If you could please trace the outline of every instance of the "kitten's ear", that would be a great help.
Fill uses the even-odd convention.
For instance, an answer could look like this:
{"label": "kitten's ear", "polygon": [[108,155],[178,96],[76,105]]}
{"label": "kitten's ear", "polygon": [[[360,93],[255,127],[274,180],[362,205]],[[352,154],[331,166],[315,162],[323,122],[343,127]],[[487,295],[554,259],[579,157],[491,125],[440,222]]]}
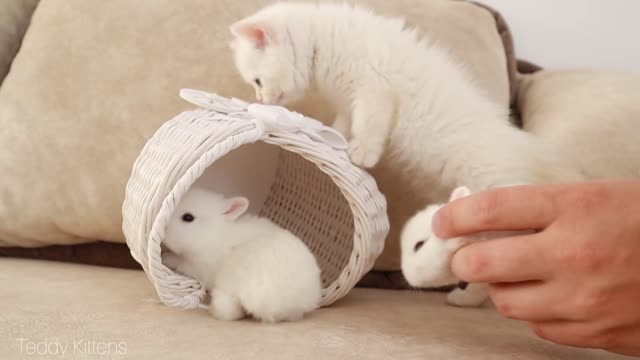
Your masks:
{"label": "kitten's ear", "polygon": [[230,26],[230,31],[234,36],[246,39],[253,43],[256,48],[262,48],[275,40],[272,28],[265,22],[249,18],[238,21]]}
{"label": "kitten's ear", "polygon": [[465,186],[463,186],[455,189],[452,193],[450,197],[449,202],[471,195],[471,193],[470,189]]}
{"label": "kitten's ear", "polygon": [[246,212],[249,206],[249,202],[247,198],[241,197],[235,197],[225,201],[225,210],[224,214],[225,218],[229,220],[234,221]]}

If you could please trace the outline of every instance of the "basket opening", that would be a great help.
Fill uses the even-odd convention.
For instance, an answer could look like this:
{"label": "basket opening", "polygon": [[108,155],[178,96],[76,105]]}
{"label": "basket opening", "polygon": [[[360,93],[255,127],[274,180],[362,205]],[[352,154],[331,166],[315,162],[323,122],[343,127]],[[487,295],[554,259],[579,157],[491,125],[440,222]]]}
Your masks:
{"label": "basket opening", "polygon": [[339,188],[330,177],[321,171],[315,164],[299,155],[285,150],[281,150],[275,179],[263,208],[261,214],[282,227],[290,231],[304,241],[314,254],[322,271],[322,283],[325,288],[336,280],[347,266],[353,251],[354,227],[353,213],[347,201]]}
{"label": "basket opening", "polygon": [[214,162],[194,184],[228,196],[242,195],[248,198],[251,204],[250,212],[263,216],[291,232],[303,240],[314,254],[322,271],[322,283],[325,288],[336,281],[348,264],[353,250],[354,229],[353,212],[340,189],[329,176],[324,173],[312,162],[295,153],[286,150],[278,146],[259,142],[241,146]]}

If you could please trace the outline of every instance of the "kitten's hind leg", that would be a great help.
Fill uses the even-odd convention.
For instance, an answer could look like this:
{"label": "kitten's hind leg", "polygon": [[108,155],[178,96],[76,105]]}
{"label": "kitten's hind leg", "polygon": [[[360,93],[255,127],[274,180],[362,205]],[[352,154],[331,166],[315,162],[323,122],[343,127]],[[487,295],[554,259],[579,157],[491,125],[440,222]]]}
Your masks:
{"label": "kitten's hind leg", "polygon": [[352,137],[349,146],[349,154],[352,162],[357,165],[366,168],[374,167],[378,163],[382,156],[392,127],[394,112],[394,101],[386,91],[376,88],[376,86],[365,86],[357,93],[353,103],[353,112],[351,132]]}
{"label": "kitten's hind leg", "polygon": [[488,284],[470,283],[465,289],[457,288],[448,294],[447,298],[447,302],[452,305],[462,307],[478,307],[484,304],[487,300],[489,296]]}
{"label": "kitten's hind leg", "polygon": [[211,292],[211,303],[209,307],[210,313],[216,318],[220,320],[233,321],[244,318],[246,314],[240,302],[236,297],[221,291],[213,290]]}

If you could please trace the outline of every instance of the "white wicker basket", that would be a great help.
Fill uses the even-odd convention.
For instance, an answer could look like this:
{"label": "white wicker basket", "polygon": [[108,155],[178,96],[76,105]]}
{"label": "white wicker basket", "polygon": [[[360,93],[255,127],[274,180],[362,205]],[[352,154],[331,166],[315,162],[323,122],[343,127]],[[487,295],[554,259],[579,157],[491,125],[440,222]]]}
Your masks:
{"label": "white wicker basket", "polygon": [[161,245],[169,218],[183,195],[211,164],[239,146],[259,141],[280,147],[277,169],[261,214],[300,237],[315,255],[321,268],[324,287],[322,305],[328,305],[347,294],[371,267],[382,250],[389,226],[386,210],[386,202],[372,177],[351,163],[346,152],[346,141],[340,134],[317,121],[280,107],[247,103],[196,90],[183,89],[180,94],[182,98],[199,106],[199,109],[184,112],[164,124],[146,144],[134,165],[127,187],[123,210],[123,230],[133,257],[141,264],[163,303],[172,306],[187,308],[196,308],[206,296],[205,291],[199,282],[172,271],[161,263]]}

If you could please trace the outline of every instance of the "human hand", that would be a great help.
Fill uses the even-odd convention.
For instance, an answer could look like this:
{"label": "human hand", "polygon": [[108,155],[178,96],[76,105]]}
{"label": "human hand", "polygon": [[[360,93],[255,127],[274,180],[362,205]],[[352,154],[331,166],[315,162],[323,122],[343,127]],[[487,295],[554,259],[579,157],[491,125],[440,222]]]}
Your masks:
{"label": "human hand", "polygon": [[453,202],[439,211],[433,222],[435,234],[442,238],[451,238],[486,231],[519,230],[539,230],[532,234],[473,243],[460,249],[453,257],[452,270],[461,279],[468,282],[485,282],[491,284],[491,297],[499,312],[509,318],[527,321],[538,336],[556,343],[578,347],[598,348],[631,355],[640,355],[640,181],[610,180],[566,185],[522,186],[492,189]]}

